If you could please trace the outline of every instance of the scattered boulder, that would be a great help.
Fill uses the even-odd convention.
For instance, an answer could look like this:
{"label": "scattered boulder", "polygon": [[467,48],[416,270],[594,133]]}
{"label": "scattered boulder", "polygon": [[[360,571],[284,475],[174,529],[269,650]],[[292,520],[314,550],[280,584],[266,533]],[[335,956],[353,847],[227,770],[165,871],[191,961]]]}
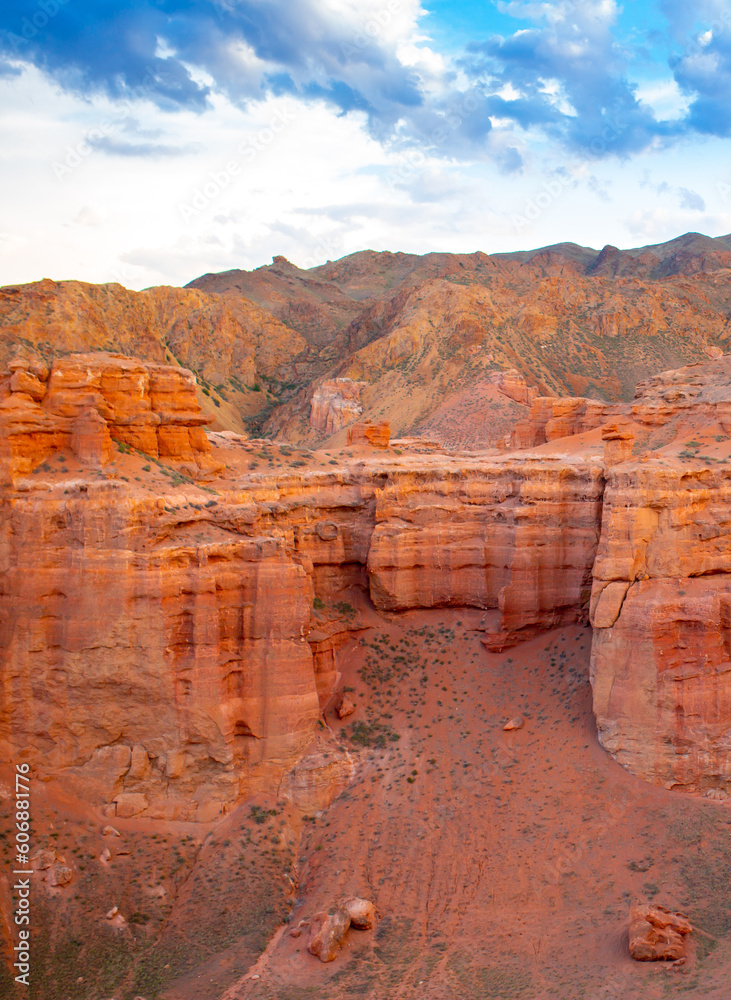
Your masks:
{"label": "scattered boulder", "polygon": [[692,931],[691,925],[685,916],[677,912],[672,912],[659,905],[640,904],[632,907],[630,912],[629,947],[631,958],[640,961],[674,961],[685,960],[687,953],[686,938]]}
{"label": "scattered boulder", "polygon": [[127,922],[117,906],[115,906],[106,913],[106,919],[109,923],[109,925],[118,930],[122,929],[126,926]]}
{"label": "scattered boulder", "polygon": [[[374,903],[369,900],[358,897],[350,897],[329,913],[319,912],[311,920],[313,935],[308,946],[309,952],[319,958],[323,962],[333,961],[342,947],[347,933],[350,927],[360,930],[369,930],[373,928],[376,920],[377,912]],[[303,920],[289,932],[292,937],[298,938],[305,927],[309,925],[311,921]]]}
{"label": "scattered boulder", "polygon": [[324,962],[330,962],[334,960],[342,947],[346,935],[351,923],[351,918],[347,909],[343,906],[339,906],[333,913],[320,913],[315,916],[314,921],[320,923],[320,928],[313,936],[308,946],[309,952]]}
{"label": "scattered boulder", "polygon": [[341,720],[350,716],[355,712],[356,708],[355,704],[345,695],[337,709],[338,718]]}
{"label": "scattered boulder", "polygon": [[31,864],[34,869],[43,871],[49,869],[56,862],[57,852],[53,847],[46,849],[40,849],[31,859]]}
{"label": "scattered boulder", "polygon": [[49,884],[53,887],[62,887],[67,885],[71,882],[73,875],[71,868],[59,862],[50,866],[48,880]]}
{"label": "scattered boulder", "polygon": [[351,897],[345,901],[343,905],[349,914],[351,926],[360,930],[369,930],[373,928],[376,918],[376,907],[372,901],[357,897]]}
{"label": "scattered boulder", "polygon": [[521,730],[524,726],[524,720],[522,716],[517,716],[512,718],[503,726],[503,730],[507,732]]}

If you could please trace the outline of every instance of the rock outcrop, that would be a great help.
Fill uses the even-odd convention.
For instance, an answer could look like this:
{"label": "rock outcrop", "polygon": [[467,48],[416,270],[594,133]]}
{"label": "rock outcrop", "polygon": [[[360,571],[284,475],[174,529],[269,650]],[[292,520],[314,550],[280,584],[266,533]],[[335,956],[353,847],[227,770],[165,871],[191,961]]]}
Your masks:
{"label": "rock outcrop", "polygon": [[630,410],[635,426],[665,442],[688,439],[671,450],[608,468],[603,507],[602,534],[593,571],[592,620],[594,631],[591,673],[600,742],[629,770],[656,784],[693,790],[727,790],[731,785],[731,531],[727,510],[731,496],[728,478],[728,441],[720,423],[726,411],[731,361],[724,359],[661,375],[640,387]]}
{"label": "rock outcrop", "polygon": [[491,375],[490,379],[497,387],[500,392],[508,398],[528,407],[541,395],[536,387],[528,385],[523,375],[517,369],[510,369],[505,371],[500,371]]}
{"label": "rock outcrop", "polygon": [[598,400],[574,398],[537,397],[532,400],[529,412],[525,419],[517,424],[510,437],[511,446],[515,448],[529,448],[541,445],[564,437],[575,436],[600,427],[613,415],[621,413],[621,407],[613,406]]}
{"label": "rock outcrop", "polygon": [[52,453],[68,448],[87,466],[100,469],[111,457],[112,439],[149,456],[182,465],[193,474],[212,470],[211,447],[203,428],[211,419],[202,413],[196,398],[194,375],[184,369],[140,362],[136,359],[114,354],[79,354],[57,360],[49,371],[32,362],[16,359],[5,376],[0,375],[0,467],[5,480],[29,472]]}
{"label": "rock outcrop", "polygon": [[387,449],[390,442],[390,426],[387,421],[376,424],[360,423],[356,423],[349,427],[347,435],[347,445],[366,445],[374,448]]}
{"label": "rock outcrop", "polygon": [[692,931],[692,926],[683,914],[676,912],[671,912],[659,905],[639,905],[632,907],[630,914],[629,939],[630,956],[637,961],[664,961],[683,962],[687,956],[687,938]]}
{"label": "rock outcrop", "polygon": [[311,426],[327,435],[332,435],[357,419],[364,410],[360,400],[360,393],[367,383],[354,381],[348,378],[338,378],[325,381],[317,387],[312,397],[310,419]]}

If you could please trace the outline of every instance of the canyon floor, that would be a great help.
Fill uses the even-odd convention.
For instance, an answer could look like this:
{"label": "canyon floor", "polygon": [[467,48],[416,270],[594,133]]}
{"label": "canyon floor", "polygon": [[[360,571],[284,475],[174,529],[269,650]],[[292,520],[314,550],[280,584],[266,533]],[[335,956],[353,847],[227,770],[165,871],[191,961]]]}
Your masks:
{"label": "canyon floor", "polygon": [[[105,818],[81,803],[37,789],[36,840],[74,854],[81,870],[74,898],[36,912],[45,930],[36,958],[34,996],[46,1000],[159,997],[169,1000],[300,1000],[307,998],[478,998],[548,1000],[653,1000],[669,996],[728,1000],[731,971],[731,910],[729,904],[731,811],[727,804],[657,789],[626,773],[597,743],[588,676],[590,630],[579,625],[552,631],[501,654],[488,653],[478,638],[483,613],[470,609],[382,615],[362,603],[356,610],[364,630],[340,655],[356,713],[342,722],[329,715],[320,737],[322,752],[353,754],[357,769],[350,785],[327,810],[306,817],[284,803],[260,798],[242,803],[215,826],[114,819],[119,836],[102,836]],[[650,899],[687,912],[695,927],[692,960],[681,970],[631,961],[627,949],[628,908],[635,899]],[[327,966],[306,952],[306,936],[290,936],[299,921],[352,893],[373,899],[380,915],[374,932],[351,930],[339,958]],[[125,930],[111,935],[104,914],[116,904],[129,921]],[[503,724],[522,715],[524,728],[505,733]],[[106,846],[112,857],[106,865],[98,859]]]}

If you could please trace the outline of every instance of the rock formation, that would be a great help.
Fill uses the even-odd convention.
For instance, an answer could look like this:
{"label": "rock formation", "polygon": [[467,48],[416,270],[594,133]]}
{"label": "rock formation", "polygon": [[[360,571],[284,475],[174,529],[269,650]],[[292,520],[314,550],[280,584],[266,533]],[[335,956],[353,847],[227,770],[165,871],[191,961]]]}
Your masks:
{"label": "rock formation", "polygon": [[329,912],[316,913],[312,920],[312,936],[307,950],[324,963],[335,961],[345,941],[349,928],[360,930],[369,930],[374,927],[376,919],[376,908],[372,901],[357,897],[350,897]]}
{"label": "rock formation", "polygon": [[351,918],[346,906],[340,906],[332,913],[320,913],[315,915],[313,921],[318,928],[314,934],[308,946],[309,952],[325,963],[335,960],[342,946],[351,923]]}
{"label": "rock formation", "polygon": [[121,355],[105,354],[70,355],[55,362],[49,371],[36,363],[15,359],[5,377],[0,376],[0,439],[2,443],[2,468],[5,479],[29,472],[52,453],[69,448],[86,465],[99,468],[110,460],[112,439],[155,458],[161,458],[186,467],[192,474],[212,467],[211,448],[203,428],[211,419],[202,414],[196,398],[194,375],[184,369],[145,363]]}
{"label": "rock formation", "polygon": [[390,441],[390,426],[387,421],[377,424],[355,423],[348,429],[347,440],[347,445],[357,445],[361,444],[383,449],[388,448]]}
{"label": "rock formation", "polygon": [[627,462],[607,468],[603,508],[602,533],[593,572],[592,621],[595,630],[592,657],[594,705],[601,742],[625,767],[648,780],[671,787],[702,790],[728,787],[731,780],[731,653],[729,645],[729,555],[727,437],[720,424],[726,411],[731,360],[726,358],[661,375],[641,387],[629,410],[637,428],[668,442],[678,434],[690,442],[670,452],[656,451],[649,460]]}
{"label": "rock formation", "polygon": [[360,393],[367,383],[354,381],[348,378],[338,378],[323,382],[314,392],[311,402],[310,422],[313,428],[327,435],[332,435],[358,418],[363,411],[363,407],[360,401]]}
{"label": "rock formation", "polygon": [[473,467],[442,464],[442,474],[401,473],[378,494],[375,529],[368,556],[371,598],[376,606],[388,611],[446,606],[472,606],[494,612],[486,627],[486,642],[497,649],[544,629],[585,618],[591,586],[591,571],[599,533],[603,484],[601,465],[580,460],[570,465],[528,458],[506,459]]}
{"label": "rock formation", "polygon": [[[434,436],[450,448],[499,447],[519,423],[513,447],[528,447],[598,424],[591,410],[631,398],[637,379],[721,353],[729,338],[726,269],[731,258],[729,241],[690,234],[668,244],[630,251],[606,248],[602,253],[570,244],[516,254],[399,254],[364,252],[305,271],[279,256],[268,267],[203,276],[184,289],[160,287],[134,293],[118,285],[44,281],[0,288],[0,365],[17,352],[35,351],[48,364],[67,353],[109,349],[156,363],[177,363],[197,372],[201,387],[200,401],[220,429],[279,436],[293,442],[317,442],[357,420],[373,424],[388,420],[395,437]],[[328,384],[344,379],[368,384],[360,397]],[[534,411],[536,399],[561,399],[555,413],[545,401]]]}
{"label": "rock formation", "polygon": [[680,913],[673,913],[659,905],[638,905],[631,908],[630,916],[629,937],[629,948],[631,957],[638,961],[683,961],[687,955],[687,937],[693,930],[687,918]]}
{"label": "rock formation", "polygon": [[[550,419],[582,431],[571,439],[543,424],[547,443],[522,453],[469,457],[415,449],[407,454],[373,453],[303,471],[243,473],[237,464],[245,442],[222,434],[212,448],[195,401],[193,377],[182,370],[108,354],[69,356],[44,369],[42,363],[15,364],[2,380],[0,430],[5,482],[1,501],[0,572],[0,741],[7,756],[31,761],[37,774],[60,780],[113,815],[203,819],[218,815],[245,793],[282,790],[292,801],[322,803],[349,779],[350,760],[330,757],[313,743],[321,713],[342,704],[338,650],[359,625],[351,606],[333,610],[349,588],[365,592],[382,613],[445,607],[479,608],[484,644],[496,651],[558,625],[592,620],[594,706],[601,742],[627,769],[657,784],[722,794],[731,787],[731,712],[726,459],[731,358],[710,361],[642,384],[625,414],[612,414],[599,434],[589,402],[571,404]],[[604,448],[631,440],[638,457],[620,450],[605,467]]]}

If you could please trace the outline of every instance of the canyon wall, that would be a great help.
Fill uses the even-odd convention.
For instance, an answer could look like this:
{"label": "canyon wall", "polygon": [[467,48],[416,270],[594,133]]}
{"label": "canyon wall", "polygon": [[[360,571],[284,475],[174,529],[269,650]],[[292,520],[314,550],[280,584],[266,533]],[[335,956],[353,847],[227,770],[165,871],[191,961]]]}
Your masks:
{"label": "canyon wall", "polygon": [[731,787],[731,516],[731,487],[728,470],[681,470],[650,463],[633,470],[615,469],[608,474],[602,537],[594,570],[592,678],[595,710],[601,743],[629,770],[657,784],[702,790]]}
{"label": "canyon wall", "polygon": [[32,760],[39,776],[63,773],[65,782],[84,798],[110,806],[110,814],[137,814],[173,818],[211,818],[228,802],[267,783],[276,760],[296,757],[308,742],[319,714],[311,651],[305,639],[313,597],[310,578],[287,551],[281,537],[245,538],[219,530],[216,538],[177,537],[180,527],[174,512],[165,513],[174,496],[141,502],[124,487],[88,484],[63,498],[25,497],[6,500],[2,511],[3,561],[0,634],[3,674],[0,740],[7,755]]}
{"label": "canyon wall", "polygon": [[[594,630],[591,671],[599,740],[628,770],[656,784],[711,793],[731,789],[731,639],[729,614],[731,586],[731,538],[728,415],[731,404],[731,359],[727,357],[661,374],[639,385],[634,402],[628,407],[624,429],[608,425],[604,433],[611,448],[637,434],[645,454],[633,461],[629,450],[606,470],[602,534],[594,569],[591,619]],[[649,450],[653,441],[665,446]]]}
{"label": "canyon wall", "polygon": [[586,615],[592,579],[591,572],[599,536],[603,484],[602,467],[591,462],[559,463],[550,460],[528,459],[485,462],[478,468],[447,468],[439,475],[422,472],[398,475],[378,494],[375,530],[368,558],[371,597],[376,607],[391,611],[449,606],[471,606],[496,611],[485,628],[487,645],[496,649],[557,625],[579,621]]}
{"label": "canyon wall", "polygon": [[[591,619],[594,629],[591,675],[600,741],[625,767],[651,782],[703,791],[730,787],[731,679],[727,418],[731,362],[724,359],[646,384],[624,414],[593,430],[510,455],[397,454],[376,448],[327,467],[243,474],[221,435],[206,436],[189,373],[112,355],[68,357],[45,371],[20,366],[0,379],[0,419],[5,479],[0,526],[0,745],[7,756],[31,761],[39,778],[57,779],[110,814],[209,820],[244,795],[298,785],[294,769],[312,744],[321,714],[339,690],[339,649],[362,625],[357,617],[333,609],[357,593],[381,614],[452,606],[483,608],[484,643],[495,651],[554,626]],[[717,457],[690,452],[682,442],[692,430]]]}

